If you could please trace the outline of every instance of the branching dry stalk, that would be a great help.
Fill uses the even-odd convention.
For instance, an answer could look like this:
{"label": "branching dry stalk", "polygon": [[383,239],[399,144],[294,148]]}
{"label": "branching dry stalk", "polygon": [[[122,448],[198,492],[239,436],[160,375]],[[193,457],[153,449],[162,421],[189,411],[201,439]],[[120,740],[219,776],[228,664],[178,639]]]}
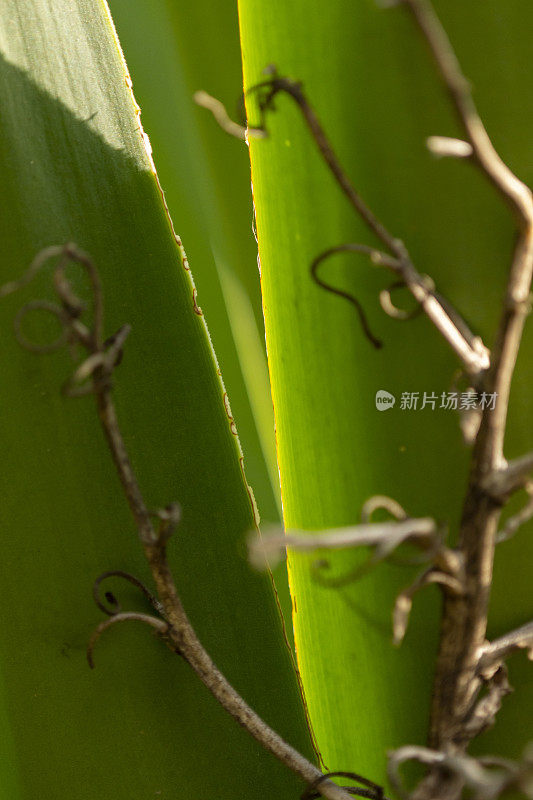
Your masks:
{"label": "branching dry stalk", "polygon": [[[374,265],[388,268],[398,276],[426,314],[459,357],[467,373],[474,379],[482,374],[489,366],[489,351],[478,336],[474,336],[463,318],[443,296],[435,291],[432,281],[417,271],[402,240],[395,237],[375,215],[355,189],[342,167],[319,120],[304,93],[301,83],[273,74],[272,76],[250,88],[248,94],[257,93],[261,117],[259,125],[253,127],[251,131],[265,130],[265,114],[273,108],[274,98],[281,93],[287,93],[299,106],[309,130],[334,178],[356,212],[374,235],[391,253],[385,253],[376,248],[361,243],[347,243],[328,249],[315,258],[311,266],[311,274],[318,285],[330,292],[348,300],[356,307],[366,336],[377,349],[383,344],[371,333],[362,308],[354,296],[329,284],[318,276],[318,268],[321,263],[336,253],[351,251],[366,255]],[[215,109],[202,103],[214,113]],[[218,112],[214,117],[220,122]],[[224,124],[223,129],[229,132],[228,127]]]}
{"label": "branching dry stalk", "polygon": [[[513,482],[517,476],[522,480],[532,467],[530,455],[508,465],[503,452],[511,382],[526,316],[529,310],[533,262],[533,199],[531,191],[506,166],[494,148],[475,107],[468,84],[446,34],[431,5],[427,0],[403,0],[428,44],[472,151],[471,159],[488,178],[511,208],[517,222],[518,234],[500,321],[493,346],[489,368],[483,378],[483,390],[497,395],[494,409],[484,408],[479,430],[474,444],[469,482],[463,508],[458,549],[464,559],[465,573],[464,591],[461,596],[452,596],[445,588],[440,644],[435,677],[428,746],[450,755],[464,755],[470,739],[469,719],[479,711],[476,701],[482,684],[479,674],[480,655],[485,645],[488,608],[497,531],[502,507],[511,492],[518,488]],[[454,781],[444,782],[438,796],[455,798],[459,791]],[[499,492],[494,477],[512,476],[510,485],[505,481]],[[430,796],[421,784],[417,796],[423,798]],[[425,786],[429,790],[435,774],[430,772]],[[487,491],[486,482],[493,483]]]}
{"label": "branching dry stalk", "polygon": [[[485,175],[511,209],[517,224],[517,238],[502,310],[491,353],[448,302],[436,292],[431,280],[417,271],[403,242],[391,234],[361,198],[342,168],[317,117],[306,98],[300,83],[273,73],[248,91],[256,93],[261,117],[259,128],[264,128],[265,118],[277,94],[286,93],[296,102],[321,155],[342,191],[367,227],[386,249],[385,253],[366,244],[350,243],[333,247],[316,257],[311,266],[312,277],[319,286],[350,301],[356,307],[365,335],[376,348],[382,343],[371,333],[361,305],[353,295],[332,286],[317,274],[321,263],[336,253],[352,251],[367,256],[374,265],[389,268],[405,286],[459,357],[477,392],[497,397],[495,405],[483,407],[479,428],[475,433],[469,481],[464,501],[456,555],[461,570],[428,570],[397,602],[396,614],[409,611],[412,593],[427,582],[440,582],[443,593],[441,635],[435,675],[428,745],[439,757],[426,760],[428,775],[415,791],[416,800],[456,800],[467,780],[466,771],[448,769],[452,759],[464,760],[469,741],[492,722],[504,695],[509,691],[503,659],[520,646],[531,650],[531,623],[490,645],[486,644],[487,616],[496,541],[507,537],[533,515],[533,499],[497,534],[502,508],[513,493],[524,486],[533,498],[533,484],[529,478],[533,467],[533,456],[529,454],[508,463],[503,453],[511,382],[526,317],[530,310],[530,295],[533,266],[533,197],[530,189],[515,176],[497,153],[477,111],[471,92],[447,35],[429,0],[397,0],[386,5],[406,6],[428,46],[466,138],[430,137],[427,147],[436,155],[468,159]],[[388,292],[381,298],[383,309],[399,319],[409,316],[393,306]],[[366,530],[351,534],[354,546],[369,536]],[[290,538],[286,545],[308,548],[307,540]],[[494,661],[497,666],[488,679],[486,666]],[[375,525],[375,534],[389,535],[381,526]],[[330,545],[339,540],[339,534],[332,533]],[[397,619],[396,630],[401,634],[403,622]],[[487,694],[479,700],[480,691],[486,684]],[[326,532],[316,540],[323,547]],[[371,534],[364,543],[373,544]]]}
{"label": "branching dry stalk", "polygon": [[[87,654],[89,664],[94,667],[93,654],[95,645],[104,631],[118,623],[129,621],[142,622],[155,629],[173,651],[182,656],[222,707],[265,748],[322,796],[331,800],[347,800],[355,793],[381,800],[384,792],[375,783],[359,778],[369,789],[348,791],[334,783],[294,748],[286,742],[253,711],[217,668],[199,640],[183,608],[166,556],[167,543],[179,519],[179,506],[174,503],[152,515],[147,508],[124,443],[112,397],[112,373],[119,361],[129,326],[124,326],[108,340],[103,339],[103,296],[99,275],[89,256],[72,244],[59,247],[50,247],[40,253],[22,278],[0,287],[0,298],[24,286],[52,259],[59,259],[52,276],[60,305],[40,303],[39,308],[55,315],[64,327],[62,333],[55,342],[44,347],[17,336],[21,344],[35,352],[48,352],[66,344],[82,346],[88,354],[62,389],[69,396],[94,395],[100,421],[156,587],[157,598],[136,578],[121,571],[104,572],[95,582],[94,593],[97,605],[110,617],[97,627],[89,643]],[[115,597],[107,592],[108,607],[100,600],[99,589],[102,579],[113,576],[120,577],[131,582],[142,591],[162,618],[140,613],[122,612]],[[86,305],[76,295],[66,275],[66,268],[70,262],[76,262],[86,270],[92,288],[93,310],[92,327],[88,327],[80,320]],[[152,516],[160,518],[157,529],[152,523]],[[34,308],[34,304],[24,307],[23,313]]]}

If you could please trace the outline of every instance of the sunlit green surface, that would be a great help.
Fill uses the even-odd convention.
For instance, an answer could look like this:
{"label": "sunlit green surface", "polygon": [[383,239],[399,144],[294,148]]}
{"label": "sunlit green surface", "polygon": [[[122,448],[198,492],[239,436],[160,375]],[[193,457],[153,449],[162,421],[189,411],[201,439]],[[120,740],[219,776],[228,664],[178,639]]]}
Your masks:
{"label": "sunlit green surface", "polygon": [[[214,8],[211,0],[201,0],[192,7],[173,0],[111,0],[110,6],[134,83],[136,99],[142,109],[143,127],[149,132],[160,178],[171,214],[177,221],[194,270],[195,280],[231,402],[231,407],[246,458],[246,473],[255,495],[263,522],[276,522],[281,517],[279,479],[275,450],[274,423],[266,358],[257,259],[257,245],[253,235],[249,156],[245,144],[223,133],[208,111],[195,105],[193,95],[201,86],[233,107],[242,92],[242,83],[237,8],[232,0],[220,0]],[[277,590],[291,637],[290,604],[285,563],[274,571]]]}
{"label": "sunlit green surface", "polygon": [[[0,165],[2,173],[0,228],[2,247],[0,283],[20,275],[41,247],[72,240],[92,255],[100,270],[104,288],[108,335],[127,321],[133,328],[115,383],[115,397],[127,445],[150,509],[179,499],[184,520],[169,553],[186,608],[211,654],[248,701],[301,750],[311,753],[300,702],[267,579],[252,573],[245,562],[243,539],[253,520],[236,438],[232,433],[203,319],[194,311],[192,282],[180,259],[143,141],[123,65],[103,3],[86,0],[35,0],[22,4],[9,0],[0,11]],[[141,627],[128,626],[108,632],[97,647],[95,673],[88,670],[84,651],[91,631],[103,617],[91,601],[91,582],[102,570],[123,569],[150,581],[130,517],[100,431],[91,399],[65,400],[58,390],[73,367],[67,353],[41,357],[21,350],[12,336],[12,320],[21,303],[51,294],[48,280],[41,276],[30,288],[0,303],[2,381],[0,399],[2,560],[0,570],[3,620],[0,633],[2,797],[10,800],[64,797],[110,800],[138,798],[247,797],[259,792],[289,799],[297,795],[300,785],[226,716],[184,664]],[[125,609],[145,607],[134,589],[112,584]]]}
{"label": "sunlit green surface", "polygon": [[[322,250],[344,241],[375,243],[330,178],[292,100],[280,96],[268,121],[270,140],[252,142],[251,153],[268,348],[275,414],[285,525],[309,529],[357,522],[362,502],[372,494],[391,494],[412,514],[448,520],[455,534],[469,462],[454,413],[438,409],[401,410],[401,392],[448,392],[457,362],[424,317],[405,325],[385,318],[376,296],[391,280],[356,257],[340,256],[324,265],[321,274],[338,286],[354,291],[366,310],[373,331],[386,343],[379,353],[364,339],[355,313],[347,303],[320,290],[310,281],[309,262]],[[302,82],[351,178],[393,233],[405,239],[421,272],[427,272],[488,341],[495,326],[512,245],[512,225],[507,212],[483,179],[462,163],[432,160],[423,145],[428,134],[455,135],[459,132],[419,36],[402,8],[386,11],[365,0],[328,2],[239,0],[245,88],[263,79],[262,69],[273,62],[280,72]],[[357,771],[382,781],[387,748],[425,740],[438,621],[437,590],[431,589],[417,600],[406,641],[398,652],[390,644],[390,613],[395,593],[413,578],[412,570],[381,567],[374,575],[341,590],[321,588],[312,577],[309,558],[291,556],[289,564],[297,651],[311,716],[327,768]],[[520,2],[464,2],[438,3],[497,145],[525,180],[533,178],[528,132],[533,121],[530,82],[521,70],[533,13]],[[524,533],[498,550],[490,631],[497,635],[529,618],[527,548],[532,549]],[[531,706],[531,683],[524,658],[511,666],[516,693],[506,700],[495,730],[475,744],[480,749],[518,757],[525,742]],[[531,448],[531,335],[528,331],[514,386],[508,453],[509,457]],[[380,388],[396,394],[395,409],[378,413],[374,398]],[[357,555],[332,556],[330,574],[339,575],[355,563]],[[252,98],[248,104],[251,121],[258,115]],[[411,302],[398,293],[398,304]]]}
{"label": "sunlit green surface", "polygon": [[[237,10],[234,0],[222,0],[214,7],[210,0],[203,0],[192,7],[175,0],[111,0],[110,5],[135,86],[136,98],[142,109],[144,127],[149,133],[168,205],[174,217],[180,220],[180,231],[195,269],[195,278],[228,390],[242,443],[247,455],[247,474],[256,494],[263,519],[274,521],[278,515],[273,495],[280,496],[274,450],[273,420],[269,387],[263,376],[265,359],[264,346],[257,353],[249,351],[250,329],[237,315],[228,314],[223,300],[239,306],[242,315],[245,311],[243,304],[253,307],[257,339],[263,338],[256,243],[253,236],[248,152],[244,143],[231,138],[219,128],[209,113],[194,104],[193,95],[200,87],[223,99],[232,110],[242,90]],[[267,411],[254,420],[246,393],[251,392],[254,407],[257,397]],[[241,283],[245,291],[238,293],[235,282]],[[271,477],[270,484],[262,447]]]}

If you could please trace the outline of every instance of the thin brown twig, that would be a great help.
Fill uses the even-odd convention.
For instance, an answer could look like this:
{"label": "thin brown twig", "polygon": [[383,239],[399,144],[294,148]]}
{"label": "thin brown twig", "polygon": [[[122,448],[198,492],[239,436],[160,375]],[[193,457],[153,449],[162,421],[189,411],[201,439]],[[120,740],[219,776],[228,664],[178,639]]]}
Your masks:
{"label": "thin brown twig", "polygon": [[416,305],[413,310],[406,310],[398,307],[392,300],[392,292],[398,289],[405,288],[405,283],[401,280],[392,282],[387,288],[381,290],[379,294],[379,300],[382,310],[393,319],[400,321],[408,321],[418,316],[423,310],[420,304]]}
{"label": "thin brown twig", "polygon": [[434,568],[436,567],[431,567],[415,579],[411,586],[401,592],[396,599],[393,611],[393,641],[396,646],[400,645],[405,636],[412,606],[414,595],[422,589],[430,585],[435,584],[445,587],[450,594],[457,597],[462,595],[463,587],[462,582],[457,575]]}
{"label": "thin brown twig", "polygon": [[[481,375],[490,365],[490,354],[480,337],[472,335],[463,319],[439,293],[428,289],[426,278],[419,274],[413,264],[404,243],[392,235],[366,204],[353,186],[337,158],[323,128],[304,94],[300,83],[275,75],[249,88],[247,94],[265,90],[266,94],[260,101],[261,120],[258,126],[246,129],[230,120],[224,107],[219,101],[203,92],[195,94],[195,101],[210,110],[223,129],[239,138],[246,138],[246,133],[257,136],[261,133],[265,134],[265,114],[277,93],[285,92],[293,98],[300,108],[312,135],[322,155],[338,184],[352,205],[368,227],[395,256],[389,255],[366,245],[350,244],[330,248],[315,259],[311,266],[313,278],[323,288],[348,300],[356,306],[365,334],[375,347],[381,347],[381,342],[370,332],[363,310],[354,296],[336,288],[318,278],[317,269],[320,263],[334,253],[350,250],[367,254],[375,264],[391,268],[400,274],[404,283],[427,315],[462,361],[467,371],[474,376]],[[444,137],[431,137],[438,140]]]}
{"label": "thin brown twig", "polygon": [[438,158],[442,157],[463,158],[470,158],[473,153],[473,148],[468,142],[455,138],[439,136],[431,136],[426,139],[426,145],[429,151]]}
{"label": "thin brown twig", "polygon": [[319,265],[333,255],[345,252],[355,252],[368,256],[373,264],[381,266],[397,266],[397,262],[385,253],[363,244],[353,243],[347,243],[332,247],[318,255],[311,264],[310,270],[312,278],[319,287],[348,301],[354,306],[358,314],[363,331],[366,337],[376,349],[381,349],[383,342],[374,336],[369,326],[366,315],[360,303],[353,294],[332,285],[319,276],[318,271]]}
{"label": "thin brown twig", "polygon": [[503,463],[503,443],[510,385],[525,318],[529,310],[529,300],[533,262],[533,198],[530,188],[520,181],[503,161],[495,149],[476,109],[468,81],[464,76],[448,37],[429,0],[403,0],[416,22],[428,44],[441,76],[473,151],[472,158],[513,210],[519,226],[520,234],[516,247],[510,273],[503,312],[492,353],[491,364],[487,381],[493,391],[498,391],[498,407],[485,423],[490,429],[484,437],[483,449],[492,469]]}
{"label": "thin brown twig", "polygon": [[423,278],[416,269],[405,245],[402,240],[394,237],[368,206],[356,190],[341,165],[324,130],[303,91],[301,83],[275,75],[250,88],[247,93],[264,92],[259,101],[262,119],[260,127],[264,127],[264,116],[278,93],[285,92],[297,103],[314,140],[323,158],[339,186],[357,213],[369,229],[385,246],[397,261],[397,271],[407,287],[429,318],[461,360],[466,370],[473,376],[479,376],[487,370],[490,364],[490,354],[480,338],[472,335],[465,337],[464,332],[467,327],[465,321],[459,328],[455,321],[460,315],[456,312],[451,316],[437,294],[429,290]]}
{"label": "thin brown twig", "polygon": [[398,501],[386,495],[372,495],[362,504],[360,517],[362,523],[369,523],[374,513],[379,510],[385,511],[397,520],[405,520],[409,516],[405,510]]}
{"label": "thin brown twig", "polygon": [[[35,273],[52,257],[60,257],[53,274],[54,283],[65,313],[64,322],[68,327],[69,338],[88,349],[88,357],[75,374],[83,379],[92,379],[91,390],[94,394],[99,417],[126,499],[135,521],[140,541],[151,570],[165,619],[131,612],[117,613],[99,625],[89,642],[88,659],[92,662],[92,650],[101,633],[116,623],[129,620],[145,621],[164,636],[171,647],[184,658],[206,687],[223,708],[267,750],[308,784],[319,779],[318,792],[330,800],[349,800],[350,794],[329,779],[322,781],[322,772],[287,742],[252,710],[217,668],[200,642],[185,612],[166,558],[166,546],[169,535],[178,518],[178,508],[175,503],[158,515],[162,524],[158,532],[153,525],[125,446],[112,397],[110,377],[119,359],[119,351],[123,342],[120,333],[112,338],[108,349],[103,339],[103,294],[97,270],[89,256],[72,244],[63,247],[49,248],[35,260],[23,278],[0,288],[0,297],[12,292],[29,282]],[[67,265],[72,261],[82,264],[89,276],[93,299],[93,327],[89,329],[80,324],[79,318],[84,305],[74,292],[65,272]]]}
{"label": "thin brown twig", "polygon": [[[503,452],[511,380],[525,320],[530,304],[529,298],[533,265],[533,200],[531,192],[506,166],[494,148],[477,112],[469,87],[446,33],[428,0],[402,0],[409,9],[429,46],[466,135],[466,142],[461,143],[461,154],[469,157],[489,179],[513,210],[518,224],[519,233],[509,277],[504,306],[491,357],[481,341],[473,339],[428,289],[422,285],[403,242],[393,237],[356,192],[337,159],[330,144],[299,83],[275,76],[253,87],[252,91],[265,92],[259,101],[263,117],[277,92],[284,91],[296,101],[320,151],[341,189],[366,225],[398,261],[401,277],[425,311],[461,358],[483,391],[498,398],[495,406],[484,408],[476,435],[470,477],[462,514],[459,551],[464,568],[462,591],[446,585],[441,635],[430,726],[430,744],[439,750],[461,753],[468,743],[464,723],[482,685],[477,672],[477,655],[485,637],[494,548],[501,509],[507,494],[524,484],[530,464],[507,465]],[[455,779],[440,790],[454,798],[461,789]],[[448,142],[446,155],[452,154]]]}
{"label": "thin brown twig", "polygon": [[501,708],[504,698],[513,692],[508,680],[508,672],[505,664],[500,664],[492,669],[489,677],[482,675],[485,686],[485,692],[480,699],[476,699],[472,709],[465,719],[463,725],[463,738],[467,743],[483,732],[494,725],[497,715]]}
{"label": "thin brown twig", "polygon": [[527,222],[530,217],[531,199],[529,190],[512,172],[496,151],[479,115],[471,94],[470,84],[464,75],[457,57],[446,32],[436,13],[430,0],[401,0],[411,13],[429,47],[459,120],[464,129],[468,143],[472,150],[471,154],[483,171],[506,200],[513,205],[518,214]]}
{"label": "thin brown twig", "polygon": [[[445,593],[440,642],[434,685],[429,742],[432,747],[450,752],[462,752],[468,743],[464,736],[463,721],[482,685],[477,674],[478,654],[484,643],[497,528],[503,502],[502,497],[494,497],[486,488],[487,479],[496,474],[501,478],[507,465],[503,453],[510,386],[529,302],[529,297],[533,267],[533,201],[531,191],[507,167],[495,150],[478,114],[466,79],[444,29],[428,0],[403,0],[427,42],[472,150],[472,159],[510,205],[518,222],[519,234],[510,271],[503,311],[492,351],[490,367],[484,378],[483,389],[498,396],[495,408],[484,408],[474,447],[470,477],[462,514],[459,547],[465,566],[464,596],[455,597]],[[459,789],[450,786],[450,796],[455,797]]]}
{"label": "thin brown twig", "polygon": [[[321,774],[319,770],[283,739],[254,712],[220,672],[201,644],[186,614],[178,595],[175,583],[166,559],[165,543],[160,541],[151,525],[144,501],[140,509],[138,503],[140,491],[127,457],[114,406],[107,383],[100,384],[96,373],[95,378],[96,400],[101,423],[115,462],[132,513],[139,518],[138,527],[141,540],[169,626],[167,636],[215,698],[235,720],[247,730],[257,741],[306,782],[316,779]],[[328,780],[320,786],[320,793],[331,800],[347,800],[348,794]],[[147,517],[150,528],[149,535],[145,536],[143,526]]]}
{"label": "thin brown twig", "polygon": [[161,635],[166,635],[168,631],[168,624],[162,620],[154,616],[135,612],[120,612],[110,617],[99,624],[91,636],[87,649],[87,660],[92,670],[95,667],[93,653],[97,642],[104,631],[116,624],[128,621],[138,621],[148,625],[155,629]]}
{"label": "thin brown twig", "polygon": [[530,473],[533,471],[533,453],[529,453],[521,457],[508,462],[504,467],[490,472],[483,480],[483,489],[498,499],[503,500],[519,489],[524,487],[528,482]]}
{"label": "thin brown twig", "polygon": [[477,668],[480,675],[483,675],[492,670],[500,664],[511,654],[521,649],[526,650],[530,659],[533,659],[533,622],[528,622],[522,626],[502,636],[483,646],[479,655]]}
{"label": "thin brown twig", "polygon": [[412,793],[407,792],[400,778],[399,767],[404,763],[412,760],[433,768],[435,774],[448,775],[449,780],[455,781],[457,786],[465,784],[472,790],[475,800],[495,800],[511,789],[523,790],[527,797],[532,797],[531,782],[532,767],[530,754],[526,753],[522,763],[488,756],[477,759],[466,755],[453,755],[418,746],[406,746],[389,753],[388,764],[389,781],[398,795],[404,800],[410,800],[419,796],[416,790]]}
{"label": "thin brown twig", "polygon": [[[63,311],[58,305],[42,299],[30,301],[20,309],[15,318],[14,323],[15,336],[19,344],[26,349],[39,354],[51,353],[65,345],[67,341],[67,332],[64,324]],[[35,311],[44,311],[56,317],[61,327],[61,329],[56,339],[46,343],[36,343],[27,338],[23,331],[23,321],[29,313]]]}
{"label": "thin brown twig", "polygon": [[355,773],[343,771],[335,771],[326,773],[313,781],[310,784],[301,795],[300,800],[313,800],[319,796],[318,788],[321,783],[329,778],[336,777],[348,778],[356,781],[362,784],[362,787],[342,787],[351,795],[368,798],[371,800],[388,800],[384,795],[384,791],[382,787]]}
{"label": "thin brown twig", "polygon": [[260,128],[245,127],[233,121],[228,114],[224,105],[221,101],[201,90],[196,92],[193,97],[196,104],[210,111],[218,124],[226,133],[235,138],[246,141],[251,138],[263,138],[267,135],[264,130]]}
{"label": "thin brown twig", "polygon": [[140,590],[156,611],[160,614],[164,614],[164,609],[155,596],[150,591],[144,583],[128,572],[121,570],[112,570],[104,572],[97,577],[93,584],[93,598],[97,607],[104,613],[109,616],[114,616],[122,611],[120,604],[116,599],[114,595],[108,592],[105,595],[108,605],[103,602],[100,595],[100,591],[102,582],[113,577],[117,577],[127,581]]}
{"label": "thin brown twig", "polygon": [[502,527],[498,532],[496,536],[496,544],[509,540],[519,529],[523,525],[533,518],[533,481],[528,481],[524,487],[528,495],[528,499],[522,508],[518,512],[507,519]]}
{"label": "thin brown twig", "polygon": [[324,531],[300,531],[289,529],[285,532],[276,528],[271,532],[264,530],[261,536],[251,535],[249,542],[249,559],[256,568],[264,568],[283,555],[287,549],[303,552],[312,552],[318,550],[333,550],[367,546],[376,548],[376,560],[382,560],[401,544],[409,541],[427,549],[439,534],[439,525],[431,518],[409,518],[396,522],[370,523],[336,529],[328,529]]}

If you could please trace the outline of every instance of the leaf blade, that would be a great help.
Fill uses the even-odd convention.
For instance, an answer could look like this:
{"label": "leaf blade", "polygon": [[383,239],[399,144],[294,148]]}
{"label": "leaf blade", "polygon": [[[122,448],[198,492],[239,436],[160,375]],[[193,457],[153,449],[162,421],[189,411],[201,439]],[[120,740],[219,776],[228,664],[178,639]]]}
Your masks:
{"label": "leaf blade", "polygon": [[[249,495],[204,320],[197,312],[193,288],[171,231],[104,4],[81,0],[51,4],[37,0],[29,4],[8,3],[0,16],[2,137],[0,153],[4,182],[0,226],[5,247],[1,281],[17,278],[41,246],[72,240],[90,253],[102,274],[108,335],[126,321],[133,326],[115,381],[115,399],[131,457],[150,508],[180,500],[185,518],[170,553],[186,607],[214,658],[254,706],[305,750],[307,737],[295,680],[282,640],[268,581],[251,573],[238,548],[253,519]],[[141,630],[115,631],[99,643],[94,675],[87,669],[84,652],[88,637],[99,618],[90,598],[91,581],[104,569],[121,568],[146,579],[147,571],[90,400],[62,400],[58,389],[73,367],[64,353],[42,358],[22,351],[8,334],[2,344],[3,367],[1,436],[6,455],[2,479],[3,516],[7,533],[1,573],[6,623],[2,630],[2,665],[8,693],[8,731],[19,765],[19,797],[76,793],[80,798],[215,794],[232,798],[267,782],[282,796],[293,796],[296,782],[224,715],[184,665]],[[3,329],[7,332],[18,306],[32,294],[5,298],[0,309]],[[116,586],[125,607],[142,605],[135,593]],[[273,684],[255,681],[257,660],[267,665]],[[273,699],[282,691],[291,714],[277,709]],[[30,289],[39,296],[49,291],[44,277]],[[238,770],[228,760],[228,753],[239,760]]]}

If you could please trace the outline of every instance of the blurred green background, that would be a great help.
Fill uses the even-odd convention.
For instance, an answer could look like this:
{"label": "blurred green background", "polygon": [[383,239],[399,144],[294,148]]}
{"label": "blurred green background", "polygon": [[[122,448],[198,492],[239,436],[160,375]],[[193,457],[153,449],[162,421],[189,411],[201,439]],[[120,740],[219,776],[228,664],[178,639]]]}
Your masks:
{"label": "blurred green background", "polygon": [[[179,499],[184,515],[168,555],[188,614],[213,659],[254,708],[301,751],[313,757],[295,676],[268,576],[253,572],[247,563],[245,541],[254,520],[235,433],[204,326],[163,207],[105,4],[97,0],[7,0],[0,9],[0,241],[0,285],[19,277],[41,247],[71,240],[90,253],[98,267],[104,289],[106,335],[127,321],[133,328],[113,390],[124,438],[149,509]],[[85,652],[90,633],[103,618],[91,598],[91,582],[104,570],[122,568],[150,584],[150,575],[90,397],[75,401],[61,396],[61,386],[74,367],[67,351],[40,357],[21,348],[13,335],[13,318],[26,300],[53,295],[49,266],[30,286],[0,301],[0,440],[1,444],[0,495],[2,624],[0,628],[0,798],[71,797],[93,799],[249,796],[259,788],[291,800],[302,783],[233,722],[187,666],[141,626],[123,626],[102,637],[91,673]],[[201,202],[201,181],[191,174],[196,132],[185,145],[171,118],[168,125],[175,153],[185,153],[181,174],[172,174],[183,205],[172,211],[179,234],[184,205],[197,234],[190,259],[213,266],[214,241]],[[179,91],[173,108],[167,97],[179,83],[172,60],[166,74],[157,75],[152,65],[164,42],[175,42],[165,17],[151,40],[149,21],[157,21],[153,4],[129,4],[128,15],[139,9],[138,30],[148,49],[151,86],[168,85],[158,101],[181,120]],[[148,610],[140,593],[116,580],[109,584],[125,608]],[[41,313],[25,321],[25,328],[38,337],[54,337],[57,323]],[[215,270],[206,272],[197,304],[205,306],[208,294],[223,308]],[[228,369],[236,360],[226,317],[217,339]],[[263,505],[277,511],[259,446],[252,443],[259,473],[265,474]],[[86,282],[74,266],[68,274],[86,299]],[[234,395],[246,399],[246,393],[234,383]],[[256,270],[253,249],[250,276]]]}

